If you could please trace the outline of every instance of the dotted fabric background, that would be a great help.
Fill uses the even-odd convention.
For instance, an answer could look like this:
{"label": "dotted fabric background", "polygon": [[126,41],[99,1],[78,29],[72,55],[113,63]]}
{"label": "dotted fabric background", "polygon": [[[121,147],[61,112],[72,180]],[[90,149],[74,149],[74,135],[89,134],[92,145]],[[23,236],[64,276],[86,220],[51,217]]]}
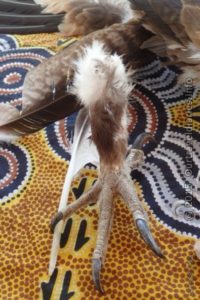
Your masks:
{"label": "dotted fabric background", "polygon": [[[57,210],[70,156],[70,146],[76,114],[52,125],[38,133],[22,138],[18,143],[0,146],[0,300],[64,300],[71,299],[78,300],[115,299],[148,300],[189,299],[200,300],[200,263],[195,256],[193,249],[194,240],[200,236],[198,175],[200,159],[200,114],[198,91],[181,87],[176,82],[177,72],[176,68],[163,68],[157,59],[138,71],[138,83],[130,99],[129,118],[130,143],[140,132],[149,131],[155,136],[157,143],[146,145],[144,149],[146,157],[144,166],[132,173],[133,183],[142,202],[148,213],[150,226],[165,255],[165,259],[162,260],[154,256],[141,239],[134,225],[131,215],[120,199],[116,197],[114,224],[109,243],[107,255],[101,278],[106,293],[102,297],[94,288],[91,275],[91,258],[95,245],[98,220],[98,208],[95,204],[75,214],[66,222],[61,240],[57,268],[50,279],[48,275],[48,267],[52,238],[49,229],[50,220]],[[0,35],[0,102],[11,102],[19,108],[21,104],[21,93],[24,76],[28,70],[52,55],[57,51],[56,42],[60,36],[56,34],[40,34],[28,36],[18,36]],[[72,185],[69,202],[74,201],[93,184],[97,177],[97,171],[89,165],[77,175]],[[185,170],[189,169],[187,162],[188,154],[192,161],[192,172],[187,176]],[[187,194],[193,196],[189,207],[183,204]],[[192,134],[192,144],[187,138],[190,127]],[[186,184],[192,187],[190,193],[186,194]]]}

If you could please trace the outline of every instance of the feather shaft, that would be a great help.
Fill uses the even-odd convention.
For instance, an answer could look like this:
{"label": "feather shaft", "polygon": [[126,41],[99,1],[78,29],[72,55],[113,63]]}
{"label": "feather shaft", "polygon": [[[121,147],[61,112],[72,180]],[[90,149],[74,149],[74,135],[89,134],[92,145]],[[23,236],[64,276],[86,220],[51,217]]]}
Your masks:
{"label": "feather shaft", "polygon": [[[67,173],[65,178],[62,192],[58,210],[61,211],[66,208],[68,198],[72,181],[74,176],[85,164],[86,160],[79,161],[79,156],[81,145],[84,144],[84,140],[89,138],[88,137],[89,119],[86,109],[81,109],[77,117],[75,128],[75,134],[72,152],[71,158]],[[54,233],[50,257],[49,270],[49,275],[51,276],[56,266],[57,259],[62,231],[63,227],[63,221],[60,221],[56,227]],[[88,163],[90,159],[90,154],[88,151],[87,159]],[[96,151],[93,149],[92,147],[92,151]],[[78,166],[76,165],[78,161]],[[97,151],[94,155],[96,155]]]}

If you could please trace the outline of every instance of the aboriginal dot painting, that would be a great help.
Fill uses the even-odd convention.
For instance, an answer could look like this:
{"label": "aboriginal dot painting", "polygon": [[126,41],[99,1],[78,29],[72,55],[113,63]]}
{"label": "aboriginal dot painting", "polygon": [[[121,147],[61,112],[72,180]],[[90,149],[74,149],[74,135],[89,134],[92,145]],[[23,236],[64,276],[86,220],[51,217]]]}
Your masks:
{"label": "aboriginal dot painting", "polygon": [[[165,255],[165,259],[158,258],[147,248],[136,229],[131,215],[119,197],[116,197],[115,216],[114,223],[109,242],[107,255],[101,278],[106,294],[101,296],[94,288],[91,273],[91,259],[95,244],[98,221],[98,206],[91,205],[73,215],[66,221],[61,238],[57,267],[50,278],[48,274],[48,267],[52,238],[49,228],[50,219],[57,211],[70,156],[74,125],[76,113],[51,125],[39,132],[25,137],[12,144],[1,144],[0,149],[0,300],[120,300],[163,300],[174,299],[183,300],[200,300],[200,262],[196,257],[193,249],[195,241],[200,238],[200,93],[193,87],[189,77],[183,86],[177,85],[177,75],[180,71],[174,67],[165,67],[156,59],[137,71],[137,84],[130,98],[129,111],[129,131],[131,144],[138,134],[145,131],[153,134],[156,140],[144,146],[145,162],[139,169],[132,172],[133,183],[140,199],[148,213],[151,230]],[[11,103],[20,109],[22,100],[21,95],[24,78],[28,71],[58,51],[56,44],[59,34],[17,35],[0,35],[0,103]],[[93,165],[89,164],[77,174],[72,184],[68,202],[74,201],[96,181],[98,174]]]}

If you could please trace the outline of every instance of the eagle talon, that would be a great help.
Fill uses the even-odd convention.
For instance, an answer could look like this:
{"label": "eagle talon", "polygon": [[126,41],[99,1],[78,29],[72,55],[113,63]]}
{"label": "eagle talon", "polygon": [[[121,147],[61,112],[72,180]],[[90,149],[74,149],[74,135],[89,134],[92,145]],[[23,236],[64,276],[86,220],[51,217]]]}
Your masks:
{"label": "eagle talon", "polygon": [[140,150],[142,150],[142,146],[143,147],[145,143],[153,141],[154,142],[156,142],[155,138],[154,137],[154,136],[149,133],[143,132],[145,133],[142,133],[138,136],[137,137],[134,142],[132,146],[132,148]]}
{"label": "eagle talon", "polygon": [[137,219],[136,221],[136,225],[141,236],[145,242],[151,249],[156,255],[162,258],[164,258],[164,256],[162,252],[161,251],[160,247],[158,246],[151,233],[149,227],[147,223],[144,219]]}
{"label": "eagle talon", "polygon": [[101,267],[102,269],[102,264],[100,259],[96,259],[96,258],[92,260],[92,276],[94,284],[97,290],[102,294],[104,294],[104,291],[101,285],[100,277]]}

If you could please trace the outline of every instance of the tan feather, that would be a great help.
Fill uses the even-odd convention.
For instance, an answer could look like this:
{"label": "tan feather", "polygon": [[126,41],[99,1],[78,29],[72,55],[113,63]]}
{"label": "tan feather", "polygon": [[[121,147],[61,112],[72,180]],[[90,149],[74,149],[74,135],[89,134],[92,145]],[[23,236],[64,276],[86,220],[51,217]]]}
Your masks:
{"label": "tan feather", "polygon": [[133,11],[131,10],[130,3],[126,0],[100,0],[102,1],[88,0],[83,1],[81,0],[54,0],[50,1],[44,0],[39,3],[46,8],[42,11],[45,13],[58,13],[65,12],[66,14],[62,22],[59,26],[60,31],[67,36],[78,35],[85,35],[93,31],[104,28],[111,25],[115,23],[121,23],[126,22],[133,18],[133,17],[137,18]]}
{"label": "tan feather", "polygon": [[187,33],[192,42],[198,47],[200,47],[200,7],[193,6],[189,5],[185,5],[181,13],[181,21],[185,28],[185,30]]}
{"label": "tan feather", "polygon": [[141,49],[147,49],[151,51],[157,55],[161,57],[167,57],[167,48],[165,40],[161,37],[159,36],[155,36],[155,35],[146,40],[144,42],[141,46]]}
{"label": "tan feather", "polygon": [[199,71],[200,55],[199,51],[200,41],[200,27],[199,23],[200,15],[200,0],[165,0],[161,1],[153,0],[131,0],[131,1],[136,9],[143,9],[145,13],[143,26],[153,32],[156,36],[143,42],[142,48],[148,49],[162,57],[165,52],[171,62],[180,66],[184,72],[180,79],[181,83],[185,76],[186,72],[189,72],[196,84],[199,82],[198,69]]}

